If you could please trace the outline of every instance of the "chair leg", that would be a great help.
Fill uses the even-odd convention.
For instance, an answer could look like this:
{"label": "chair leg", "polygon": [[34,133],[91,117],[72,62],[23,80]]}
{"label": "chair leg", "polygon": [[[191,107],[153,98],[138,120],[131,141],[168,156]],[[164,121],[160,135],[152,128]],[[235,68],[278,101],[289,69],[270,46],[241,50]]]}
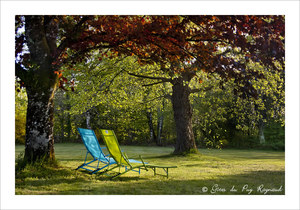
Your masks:
{"label": "chair leg", "polygon": [[93,171],[91,174],[93,174],[109,166],[107,165],[104,166]]}
{"label": "chair leg", "polygon": [[76,170],[77,170],[83,166],[84,166],[84,163],[82,164],[75,169]]}
{"label": "chair leg", "polygon": [[115,166],[111,168],[108,168],[108,169],[99,173],[99,175],[106,173],[113,170],[114,169],[120,166],[118,165]]}
{"label": "chair leg", "polygon": [[124,171],[125,172],[119,173],[118,174],[113,176],[111,179],[115,179],[115,178],[120,176],[130,171],[133,171],[133,169],[138,168],[140,169],[142,167],[140,166],[136,167],[133,167],[129,169]]}
{"label": "chair leg", "polygon": [[98,159],[95,159],[91,161],[87,163],[86,164],[86,159],[85,162],[76,168],[75,170],[78,170],[79,168],[83,168],[83,166],[86,166],[96,161]]}

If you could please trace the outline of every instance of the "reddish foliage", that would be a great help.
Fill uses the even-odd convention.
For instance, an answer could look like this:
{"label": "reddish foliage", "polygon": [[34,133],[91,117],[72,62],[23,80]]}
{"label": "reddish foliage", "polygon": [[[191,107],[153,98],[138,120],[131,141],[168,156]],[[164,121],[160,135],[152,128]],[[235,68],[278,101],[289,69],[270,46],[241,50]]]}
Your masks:
{"label": "reddish foliage", "polygon": [[[246,63],[250,60],[261,63],[270,69],[277,69],[273,61],[278,61],[284,68],[285,49],[284,45],[285,35],[285,23],[284,16],[202,16],[175,16],[44,16],[44,22],[46,37],[60,41],[59,47],[49,44],[51,55],[52,70],[58,72],[61,65],[68,63],[71,67],[74,63],[83,61],[89,54],[91,50],[100,49],[108,49],[112,52],[111,56],[117,56],[121,54],[137,56],[140,64],[159,62],[162,67],[171,66],[168,70],[171,76],[176,73],[183,76],[189,74],[189,79],[195,75],[195,71],[203,71],[211,73],[217,73],[225,79],[234,78],[237,83],[242,83],[244,88],[242,91],[251,94],[255,92],[248,80],[252,77],[259,78],[263,76],[252,70],[246,68]],[[26,67],[32,63],[29,53],[21,54],[26,40],[26,35],[17,35],[16,40],[16,55],[21,57],[21,63]],[[239,61],[228,54],[235,50],[245,58]],[[61,82],[66,82],[60,71],[58,75]],[[15,22],[22,23],[22,19],[18,15]],[[228,53],[219,53],[222,48]],[[188,69],[188,64],[194,66]]]}

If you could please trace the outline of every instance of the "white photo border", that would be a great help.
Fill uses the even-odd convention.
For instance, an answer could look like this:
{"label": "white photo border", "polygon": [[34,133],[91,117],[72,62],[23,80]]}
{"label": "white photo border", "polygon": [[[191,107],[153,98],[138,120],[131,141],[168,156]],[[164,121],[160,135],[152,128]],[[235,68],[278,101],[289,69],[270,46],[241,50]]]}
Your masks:
{"label": "white photo border", "polygon": [[[299,57],[299,1],[1,1],[1,146],[1,209],[131,209],[295,209],[299,208]],[[245,196],[185,195],[170,196],[166,195],[154,196],[118,196],[96,195],[84,196],[74,195],[70,196],[48,195],[43,196],[29,195],[15,195],[15,175],[14,167],[15,163],[14,116],[14,50],[14,27],[15,15],[30,15],[28,14],[43,15],[50,15],[54,14],[63,15],[69,14],[86,15],[98,14],[107,15],[116,14],[120,15],[147,14],[151,15],[170,14],[182,14],[199,15],[203,14],[224,15],[238,14],[243,15],[249,14],[256,15],[285,15],[286,22],[286,148],[285,158],[286,170],[285,195],[254,196],[254,195]],[[125,205],[134,202],[134,206]]]}

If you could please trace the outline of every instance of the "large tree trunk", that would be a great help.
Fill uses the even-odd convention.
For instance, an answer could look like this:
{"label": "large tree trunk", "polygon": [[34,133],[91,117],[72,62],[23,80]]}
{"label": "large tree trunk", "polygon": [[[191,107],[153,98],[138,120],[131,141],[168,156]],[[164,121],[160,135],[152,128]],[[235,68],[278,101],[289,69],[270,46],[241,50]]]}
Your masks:
{"label": "large tree trunk", "polygon": [[27,108],[26,127],[25,157],[24,157],[27,162],[34,162],[39,159],[51,160],[55,160],[54,151],[53,123],[53,115],[54,107],[53,98],[55,90],[54,85],[53,87],[43,91],[39,90],[38,91],[33,89],[27,88],[28,104]]}
{"label": "large tree trunk", "polygon": [[51,160],[55,160],[54,151],[53,122],[53,116],[54,106],[53,99],[56,89],[58,79],[58,75],[53,72],[57,70],[58,66],[53,67],[53,57],[56,46],[57,25],[53,23],[50,25],[48,16],[25,16],[25,34],[29,51],[30,51],[30,59],[31,65],[28,65],[28,70],[24,70],[17,69],[17,74],[25,84],[28,100],[26,123],[26,130],[25,153],[24,159],[28,162],[34,162],[39,159]]}
{"label": "large tree trunk", "polygon": [[190,93],[190,89],[186,83],[185,85],[183,79],[179,78],[173,81],[172,101],[176,131],[177,136],[174,153],[177,154],[197,152],[197,148],[195,142],[192,126],[192,109],[189,98]]}

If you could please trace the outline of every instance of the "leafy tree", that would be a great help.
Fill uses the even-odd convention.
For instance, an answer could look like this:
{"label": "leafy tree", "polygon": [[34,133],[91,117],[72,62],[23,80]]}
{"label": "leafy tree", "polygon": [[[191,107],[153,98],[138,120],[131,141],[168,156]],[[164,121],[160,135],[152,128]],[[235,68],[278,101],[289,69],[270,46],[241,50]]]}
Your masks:
{"label": "leafy tree", "polygon": [[123,23],[127,21],[127,17],[120,18],[112,16],[16,16],[15,39],[16,43],[15,50],[15,55],[16,59],[15,66],[15,73],[26,89],[28,100],[26,126],[25,161],[32,162],[44,156],[47,159],[54,159],[53,118],[53,112],[54,108],[53,101],[53,97],[58,87],[62,87],[65,80],[60,70],[65,63],[70,65],[87,56],[90,51],[94,49],[113,47],[124,41],[124,38],[131,30]]}
{"label": "leafy tree", "polygon": [[220,86],[231,78],[234,78],[235,85],[234,92],[244,97],[250,96],[257,97],[258,93],[250,81],[251,78],[263,78],[264,74],[252,68],[246,68],[249,62],[258,62],[266,68],[276,70],[281,70],[276,64],[277,61],[284,68],[284,16],[146,16],[141,24],[137,25],[138,28],[135,40],[127,42],[121,45],[124,53],[137,55],[140,63],[155,63],[160,66],[159,71],[156,75],[150,74],[146,72],[134,73],[128,73],[139,78],[152,79],[162,82],[169,82],[172,86],[171,100],[173,105],[174,118],[176,126],[177,137],[175,149],[174,153],[182,153],[196,151],[196,147],[192,125],[192,110],[189,95],[198,91],[206,91],[206,89],[191,89],[190,84],[191,80],[198,77],[197,74],[202,71],[212,74],[217,74],[221,77]]}
{"label": "leafy tree", "polygon": [[204,74],[202,78],[204,87],[214,85],[214,88],[204,93],[195,94],[192,98],[193,108],[195,112],[193,124],[194,124],[194,131],[201,131],[197,133],[197,139],[202,138],[199,143],[201,143],[210,147],[221,147],[225,146],[225,143],[231,146],[237,146],[243,144],[242,139],[246,137],[239,136],[238,142],[235,142],[235,137],[236,133],[241,133],[249,138],[253,138],[253,143],[258,142],[254,139],[259,139],[260,144],[263,144],[262,137],[264,138],[264,127],[267,126],[272,125],[274,121],[284,125],[284,77],[283,72],[274,72],[266,70],[260,65],[257,63],[250,63],[246,68],[254,68],[258,71],[264,72],[265,79],[251,79],[250,81],[258,91],[258,95],[257,99],[249,97],[243,98],[237,96],[232,93],[235,87],[233,79],[225,84],[225,89],[219,88],[218,76],[213,80],[209,80]]}
{"label": "leafy tree", "polygon": [[[158,109],[161,100],[164,101],[163,96],[164,92],[158,87],[147,86],[146,81],[141,82],[140,79],[133,78],[127,74],[125,70],[134,71],[142,67],[137,63],[135,58],[131,57],[103,58],[101,54],[96,54],[92,57],[87,62],[79,63],[74,67],[79,70],[73,70],[65,69],[65,75],[68,80],[73,80],[75,87],[75,91],[71,94],[71,114],[82,114],[88,111],[97,115],[95,121],[102,121],[94,127],[109,127],[122,133],[127,132],[131,133],[138,130],[145,130],[145,125],[149,125],[149,131],[144,131],[145,134],[149,135],[149,140],[157,143],[156,138],[153,138],[156,134],[154,119],[157,113],[152,111]],[[161,113],[159,117],[159,137],[161,137],[162,128]],[[147,69],[155,69],[155,66],[148,65]],[[121,131],[120,128],[127,129]],[[131,121],[132,117],[136,120]],[[94,114],[90,115],[92,119]]]}

